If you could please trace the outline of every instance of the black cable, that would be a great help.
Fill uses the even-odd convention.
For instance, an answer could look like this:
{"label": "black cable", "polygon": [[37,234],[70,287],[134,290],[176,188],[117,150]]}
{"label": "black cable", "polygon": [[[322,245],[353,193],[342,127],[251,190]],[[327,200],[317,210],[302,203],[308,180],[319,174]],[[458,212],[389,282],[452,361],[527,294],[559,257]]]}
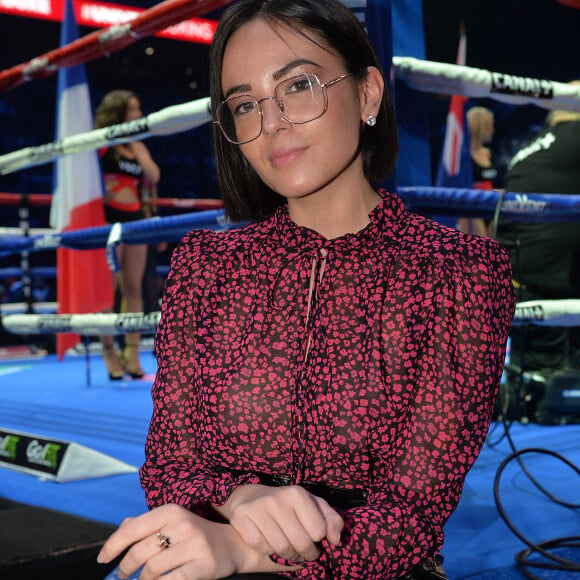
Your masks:
{"label": "black cable", "polygon": [[[552,494],[539,483],[532,475],[520,457],[527,453],[543,453],[554,457],[564,462],[580,476],[580,469],[564,457],[554,452],[545,449],[531,448],[517,451],[509,430],[514,422],[510,420],[510,397],[508,380],[506,385],[507,393],[504,398],[500,396],[503,433],[499,440],[487,443],[493,446],[498,444],[504,437],[508,440],[512,453],[501,464],[496,474],[494,485],[494,497],[498,512],[508,527],[520,540],[530,547],[515,554],[515,559],[521,572],[528,578],[532,580],[542,580],[537,576],[531,573],[527,568],[534,568],[556,570],[568,572],[580,572],[580,563],[569,560],[553,554],[548,550],[566,548],[580,548],[580,536],[552,539],[536,544],[532,542],[519,531],[509,519],[500,501],[499,486],[501,475],[508,464],[515,459],[524,473],[536,488],[556,504],[572,509],[579,509],[580,505],[564,501]],[[526,324],[520,331],[520,365],[517,371],[517,386],[514,396],[516,406],[520,406],[525,381],[524,362],[525,343],[528,326]],[[521,281],[521,266],[520,243],[518,228],[516,223],[514,234],[515,260],[515,268],[518,278],[517,299],[519,303],[523,298],[523,285]],[[505,193],[503,191],[496,206],[493,222],[493,237],[496,238],[500,211]],[[541,554],[548,562],[541,562],[530,561],[529,557],[534,554]],[[512,364],[511,371],[517,370]]]}
{"label": "black cable", "polygon": [[[544,493],[553,501],[562,506],[574,509],[580,508],[580,504],[574,504],[557,498],[545,490],[531,475],[519,457],[527,453],[537,453],[550,455],[564,462],[580,476],[580,469],[574,464],[560,454],[545,449],[535,448],[529,448],[515,451],[502,462],[496,474],[494,484],[494,497],[497,508],[502,518],[510,530],[523,542],[530,548],[519,552],[514,556],[522,573],[528,578],[535,580],[542,580],[533,574],[525,568],[539,568],[571,572],[580,572],[580,563],[557,556],[547,550],[558,548],[580,548],[580,536],[574,536],[562,538],[557,538],[536,544],[523,535],[515,526],[508,517],[501,503],[499,495],[499,486],[501,475],[508,464],[516,458],[526,474],[538,489]],[[536,553],[541,555],[546,559],[557,563],[538,562],[530,561],[529,556]],[[514,449],[512,438],[508,436],[510,443]]]}
{"label": "black cable", "polygon": [[519,457],[522,454],[530,451],[531,450],[541,453],[551,454],[565,462],[576,471],[580,474],[578,467],[571,463],[564,457],[552,451],[533,448],[517,450],[510,434],[506,433],[507,439],[512,450],[512,454],[507,459],[517,459],[518,463],[525,474],[536,488],[545,495],[552,501],[557,504],[567,508],[576,509],[580,508],[580,503],[576,504],[563,501],[558,498],[546,490],[532,475]]}
{"label": "black cable", "polygon": [[[506,433],[507,429],[503,430],[498,440],[492,441],[491,438],[494,431],[500,426],[500,422],[496,422],[491,426],[486,439],[486,444],[490,447],[494,447],[500,443],[506,437]],[[503,414],[501,417],[503,424]],[[501,384],[500,387],[501,390]]]}
{"label": "black cable", "polygon": [[[560,566],[546,562],[534,561],[529,560],[528,557],[536,552],[536,549],[532,548],[519,552],[516,556],[516,561],[520,569],[525,576],[533,580],[543,580],[526,570],[525,567],[537,568],[551,570],[555,570],[567,572],[580,572],[580,564],[576,562],[565,560],[573,565],[571,566],[566,565]],[[543,550],[569,548],[580,548],[580,536],[572,536],[572,537],[553,539],[538,544]]]}

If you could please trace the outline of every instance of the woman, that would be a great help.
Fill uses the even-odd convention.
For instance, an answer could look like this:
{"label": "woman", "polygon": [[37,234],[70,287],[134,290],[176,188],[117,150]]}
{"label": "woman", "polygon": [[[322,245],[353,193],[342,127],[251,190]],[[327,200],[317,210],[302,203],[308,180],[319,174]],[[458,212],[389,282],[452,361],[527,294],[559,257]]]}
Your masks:
{"label": "woman", "polygon": [[488,109],[480,106],[476,106],[469,109],[466,114],[470,137],[470,153],[472,161],[473,177],[473,187],[477,189],[491,190],[496,186],[497,171],[493,165],[491,151],[487,145],[492,141],[495,132],[494,119],[494,113]]}
{"label": "woman", "polygon": [[[108,223],[125,222],[145,219],[146,215],[143,209],[139,193],[141,185],[146,184],[148,190],[156,191],[155,187],[160,177],[160,170],[152,158],[146,146],[140,141],[103,148],[99,151],[104,176],[105,192],[104,200],[105,217]],[[147,255],[147,246],[143,244],[134,245],[124,244],[117,249],[121,272],[114,277],[115,288],[119,290],[121,298],[120,307],[121,312],[143,312],[142,285]],[[103,355],[111,380],[121,380],[125,372],[134,378],[142,378],[144,374],[139,358],[139,333],[132,332],[125,335],[124,349],[119,359],[114,346],[114,337],[103,337]],[[133,92],[125,90],[113,90],[106,95],[96,111],[95,124],[98,128],[135,120],[142,117],[140,100]]]}
{"label": "woman", "polygon": [[174,254],[157,337],[158,371],[153,389],[154,408],[141,475],[151,512],[123,523],[103,547],[98,561],[109,562],[130,547],[119,566],[123,577],[144,566],[140,578],[176,577],[214,579],[242,573],[278,573],[287,578],[354,580],[403,577],[437,554],[443,542],[442,526],[457,504],[464,477],[482,446],[493,408],[514,304],[508,260],[496,242],[463,235],[406,212],[396,196],[371,187],[393,167],[397,146],[394,116],[375,55],[355,16],[338,0],[240,0],[225,12],[214,38],[210,58],[212,108],[219,177],[229,217],[256,223],[227,233],[191,232]]}
{"label": "woman", "polygon": [[[470,152],[472,163],[473,189],[493,190],[497,179],[497,169],[493,166],[491,151],[487,145],[492,141],[494,133],[494,115],[492,111],[480,106],[474,106],[467,111],[466,115],[470,138]],[[458,223],[460,231],[482,236],[488,235],[488,229],[483,218],[459,218]]]}

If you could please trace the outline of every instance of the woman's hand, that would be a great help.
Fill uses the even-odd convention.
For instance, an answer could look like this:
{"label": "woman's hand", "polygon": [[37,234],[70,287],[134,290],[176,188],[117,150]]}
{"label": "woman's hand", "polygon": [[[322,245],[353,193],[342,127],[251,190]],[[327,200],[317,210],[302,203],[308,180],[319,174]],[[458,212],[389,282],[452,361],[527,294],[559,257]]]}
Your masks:
{"label": "woman's hand", "polygon": [[261,485],[242,485],[233,492],[225,505],[215,509],[228,520],[231,525],[251,548],[263,554],[270,555],[275,553],[292,562],[309,561],[317,559],[320,555],[320,547],[316,544],[325,538],[334,545],[338,545],[344,523],[341,516],[323,499],[313,495],[298,485],[278,487],[272,487]]}
{"label": "woman's hand", "polygon": [[[129,548],[119,565],[119,577],[128,577],[142,567],[139,579],[146,580],[161,578],[169,580],[174,577],[185,578],[192,580],[210,580],[227,577],[235,573],[249,571],[256,566],[258,556],[254,556],[231,526],[208,521],[175,504],[169,504],[155,509],[138,517],[125,520],[106,542],[99,554],[98,559],[99,563],[108,563]],[[163,537],[168,539],[168,545],[164,548]]]}

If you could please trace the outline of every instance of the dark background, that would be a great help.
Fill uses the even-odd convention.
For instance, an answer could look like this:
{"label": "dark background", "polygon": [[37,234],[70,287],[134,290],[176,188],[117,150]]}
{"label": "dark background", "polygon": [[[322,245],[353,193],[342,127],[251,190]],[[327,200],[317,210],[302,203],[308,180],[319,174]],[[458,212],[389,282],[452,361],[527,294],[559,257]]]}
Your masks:
{"label": "dark background", "polygon": [[[423,0],[424,21],[427,59],[442,62],[456,62],[458,23],[462,18],[465,22],[467,42],[467,65],[491,71],[562,82],[580,78],[580,11],[553,0]],[[508,105],[489,99],[470,99],[468,106],[480,104],[494,111],[496,132],[491,146],[494,162],[498,166],[500,181],[505,176],[506,166],[518,148],[542,127],[547,111],[533,105]],[[434,94],[430,100],[431,138],[431,152],[434,168],[438,162],[445,129],[444,125],[450,98]],[[580,1],[574,2],[580,9]]]}
{"label": "dark background", "polygon": [[[555,0],[423,0],[426,56],[429,61],[455,62],[460,20],[465,22],[467,37],[467,65],[494,71],[565,82],[580,77],[579,40],[580,10],[568,7]],[[175,104],[206,96],[208,92],[207,46],[166,39],[145,38],[122,50],[87,63],[86,68],[94,109],[107,91],[116,88],[128,88],[140,94],[145,114]],[[197,129],[171,136],[149,138],[147,143],[163,171],[159,191],[165,197],[218,197],[208,124]],[[55,129],[56,74],[45,79],[30,82],[0,94],[0,154],[53,141]],[[6,69],[59,47],[60,23],[56,23],[0,14],[0,69]],[[501,175],[514,152],[542,124],[546,111],[534,106],[513,106],[486,99],[469,102],[489,106],[496,114],[496,136],[491,147]],[[52,163],[0,176],[0,191],[37,193],[52,192]],[[443,95],[430,95],[429,103],[431,154],[433,167],[437,165],[442,143],[449,98]],[[0,208],[0,225],[18,225],[17,208]],[[32,208],[32,226],[47,226],[48,209]],[[121,4],[149,8],[158,3],[153,0],[122,0]],[[43,260],[44,251],[32,255],[33,264]],[[203,16],[219,20],[220,10]],[[94,29],[81,28],[81,37]],[[151,56],[144,51],[147,47],[155,49]],[[10,262],[18,263],[18,256]]]}
{"label": "dark background", "polygon": [[[564,82],[580,76],[580,11],[566,6],[555,0],[423,0],[427,60],[454,62],[457,50],[459,21],[464,19],[467,35],[467,65],[489,70]],[[141,95],[144,113],[207,95],[207,46],[166,39],[145,38],[122,50],[87,63],[86,67],[92,99],[95,107],[107,91],[116,88],[130,88]],[[217,197],[208,124],[200,128],[173,136],[149,139],[148,144],[162,168],[160,194],[170,197]],[[56,74],[46,79],[31,82],[0,94],[0,155],[32,144],[37,145],[54,140]],[[10,68],[59,46],[60,23],[56,23],[0,14],[0,69]],[[504,166],[519,142],[542,123],[546,111],[534,106],[513,106],[486,99],[470,102],[487,106],[496,112],[497,133],[493,145],[496,162]],[[0,177],[0,191],[49,192],[52,188],[52,163]],[[443,95],[433,95],[430,100],[431,137],[433,164],[438,160],[449,99]],[[122,0],[122,4],[148,8],[159,3],[153,0]],[[219,19],[220,11],[203,16]],[[149,46],[155,50],[152,56],[144,52]],[[81,28],[81,36],[94,30]]]}

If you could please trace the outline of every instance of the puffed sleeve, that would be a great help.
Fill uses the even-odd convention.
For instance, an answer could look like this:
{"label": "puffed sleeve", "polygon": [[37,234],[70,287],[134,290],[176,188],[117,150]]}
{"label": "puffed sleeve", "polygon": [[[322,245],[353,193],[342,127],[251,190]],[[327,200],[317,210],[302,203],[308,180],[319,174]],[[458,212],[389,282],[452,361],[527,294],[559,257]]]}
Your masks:
{"label": "puffed sleeve", "polygon": [[140,471],[140,477],[149,508],[169,503],[176,503],[202,515],[207,515],[209,503],[221,504],[226,501],[233,489],[243,483],[257,483],[258,479],[251,476],[234,477],[227,473],[217,473],[199,459],[196,442],[196,390],[194,384],[195,370],[195,335],[197,324],[200,290],[206,272],[203,257],[203,248],[207,246],[209,237],[219,235],[202,230],[189,233],[174,252],[164,292],[161,320],[155,338],[155,344],[158,368],[152,390],[153,410],[145,448],[145,462]]}
{"label": "puffed sleeve", "polygon": [[321,565],[335,580],[390,579],[400,578],[420,562],[435,553],[443,544],[443,525],[457,506],[465,478],[483,446],[492,415],[504,361],[506,343],[515,307],[510,265],[506,253],[497,243],[489,239],[460,238],[459,247],[450,255],[435,255],[429,280],[421,285],[423,312],[421,330],[401,351],[401,308],[392,308],[388,313],[393,330],[385,340],[385,351],[397,354],[390,359],[390,378],[392,405],[397,399],[396,428],[377,435],[384,438],[384,450],[375,456],[374,462],[387,466],[370,492],[367,505],[342,512],[346,524],[341,544],[338,548],[324,542],[325,551],[317,562],[305,564],[304,577],[324,577],[314,569]]}

